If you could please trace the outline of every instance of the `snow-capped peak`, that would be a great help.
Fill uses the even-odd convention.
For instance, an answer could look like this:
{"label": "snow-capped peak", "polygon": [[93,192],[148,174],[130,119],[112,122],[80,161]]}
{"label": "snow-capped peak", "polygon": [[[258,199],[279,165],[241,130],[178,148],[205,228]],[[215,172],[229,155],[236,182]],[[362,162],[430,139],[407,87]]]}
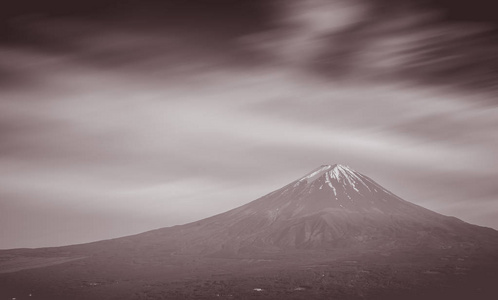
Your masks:
{"label": "snow-capped peak", "polygon": [[358,173],[352,169],[348,166],[339,164],[332,165],[323,165],[309,173],[303,177],[296,182],[305,182],[308,184],[310,184],[322,177],[324,181],[332,188],[334,188],[332,182],[336,182],[341,185],[352,186],[356,190],[358,185],[365,185],[370,191],[370,188],[363,177]]}
{"label": "snow-capped peak", "polygon": [[356,191],[358,185],[363,185],[370,191],[369,183],[368,185],[364,180],[366,179],[362,175],[358,173],[349,167],[337,164],[333,169],[329,171],[329,180],[335,179],[339,183],[352,186]]}
{"label": "snow-capped peak", "polygon": [[350,169],[349,167],[338,164],[330,171],[330,176],[338,180],[341,178],[348,178],[351,176],[355,176],[354,174],[354,170]]}

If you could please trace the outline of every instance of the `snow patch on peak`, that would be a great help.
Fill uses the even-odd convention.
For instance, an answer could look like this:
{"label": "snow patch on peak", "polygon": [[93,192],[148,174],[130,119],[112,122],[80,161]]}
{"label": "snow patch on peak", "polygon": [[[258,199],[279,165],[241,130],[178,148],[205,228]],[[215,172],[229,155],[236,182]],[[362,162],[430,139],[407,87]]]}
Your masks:
{"label": "snow patch on peak", "polygon": [[327,184],[328,184],[331,189],[332,187],[335,196],[337,196],[337,193],[335,188],[330,180],[330,176],[329,172],[326,172],[325,175],[326,179],[325,180]]}
{"label": "snow patch on peak", "polygon": [[355,171],[346,166],[341,165],[337,164],[329,173],[331,178],[335,179],[339,182],[341,181],[349,183],[349,185],[351,185],[355,186],[355,181],[359,179],[359,178],[355,173]]}
{"label": "snow patch on peak", "polygon": [[346,165],[336,164],[334,167],[334,169],[338,169],[343,171],[354,172],[354,170],[350,168],[350,167]]}
{"label": "snow patch on peak", "polygon": [[351,186],[356,192],[361,193],[358,187],[361,186],[367,189],[371,192],[370,185],[365,182],[366,178],[349,167],[337,164],[334,168],[327,172],[330,179],[335,179],[339,183]]}
{"label": "snow patch on peak", "polygon": [[306,175],[297,181],[307,181],[307,183],[310,183],[317,179],[322,175],[332,168],[332,166],[330,165],[322,165],[322,166],[314,170],[310,173]]}
{"label": "snow patch on peak", "polygon": [[330,186],[336,195],[336,189],[332,183],[334,181],[351,186],[359,192],[359,190],[355,187],[358,185],[366,185],[360,176],[354,170],[347,166],[339,164],[335,164],[331,165],[326,164],[319,167],[296,181],[294,185],[295,187],[301,183],[311,184],[316,180],[322,177],[326,184]]}

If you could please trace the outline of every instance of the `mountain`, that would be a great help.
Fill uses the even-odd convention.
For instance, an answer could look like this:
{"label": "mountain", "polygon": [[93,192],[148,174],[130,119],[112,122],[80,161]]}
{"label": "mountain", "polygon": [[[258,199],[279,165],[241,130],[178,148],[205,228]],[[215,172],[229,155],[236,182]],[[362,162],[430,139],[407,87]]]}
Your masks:
{"label": "mountain", "polygon": [[279,189],[240,207],[196,222],[155,230],[132,236],[85,244],[51,248],[0,250],[0,296],[19,299],[84,299],[206,299],[219,298],[260,299],[263,294],[268,299],[321,299],[326,298],[349,299],[440,299],[445,296],[454,299],[467,299],[479,291],[480,299],[496,299],[498,291],[494,283],[498,269],[498,231],[466,223],[456,218],[442,215],[401,199],[366,176],[345,165],[323,165],[302,177]]}
{"label": "mountain", "polygon": [[406,201],[388,191],[368,177],[357,172],[346,166],[336,164],[321,166],[303,177],[269,194],[247,204],[227,212],[193,223],[166,229],[161,229],[147,234],[147,239],[153,236],[159,239],[168,237],[170,246],[174,244],[180,253],[212,254],[217,253],[221,255],[240,254],[256,254],[260,252],[270,252],[299,249],[334,249],[338,247],[377,247],[384,248],[411,247],[440,248],[457,246],[462,243],[478,243],[479,238],[493,231],[465,223],[458,219],[441,215]]}

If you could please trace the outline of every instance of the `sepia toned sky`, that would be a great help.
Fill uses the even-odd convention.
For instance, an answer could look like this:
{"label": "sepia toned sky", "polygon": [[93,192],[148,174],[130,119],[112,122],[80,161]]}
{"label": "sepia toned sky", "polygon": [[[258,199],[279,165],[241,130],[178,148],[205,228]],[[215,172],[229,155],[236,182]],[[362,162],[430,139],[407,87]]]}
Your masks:
{"label": "sepia toned sky", "polygon": [[[416,83],[396,73],[398,55],[410,41],[403,40],[393,24],[381,25],[373,32],[354,29],[366,24],[378,24],[372,6],[363,1],[321,1],[310,0],[237,5],[227,1],[200,1],[195,5],[149,5],[102,8],[81,13],[25,12],[6,17],[6,28],[0,48],[0,248],[57,246],[106,239],[189,222],[237,207],[283,186],[322,164],[344,164],[370,177],[402,198],[443,214],[455,216],[467,222],[498,229],[498,108],[492,94],[483,91],[455,89],[451,86]],[[426,10],[414,12],[414,23],[430,14]],[[358,33],[366,44],[351,41],[350,36]],[[402,11],[402,17],[410,15],[411,11]]]}

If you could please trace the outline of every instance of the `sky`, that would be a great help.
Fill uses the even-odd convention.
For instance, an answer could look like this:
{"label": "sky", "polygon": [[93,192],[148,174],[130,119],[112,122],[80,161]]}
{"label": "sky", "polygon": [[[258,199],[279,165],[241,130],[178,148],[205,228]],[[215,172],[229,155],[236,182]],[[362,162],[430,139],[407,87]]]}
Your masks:
{"label": "sky", "polygon": [[[387,20],[378,16],[379,7],[367,1],[314,0],[240,4],[213,0],[192,2],[171,1],[169,5],[149,1],[105,7],[92,6],[73,11],[44,7],[31,11],[14,10],[4,18],[0,54],[0,249],[56,246],[102,240],[190,222],[232,209],[280,188],[321,165],[340,163],[368,176],[403,199],[471,223],[498,229],[498,110],[496,96],[483,89],[459,89],[447,84],[426,84],[399,71],[411,57],[412,45],[462,28],[442,20],[429,29],[419,24],[445,16],[430,10],[399,9]],[[471,33],[487,31],[494,26],[484,22],[463,26]]]}

